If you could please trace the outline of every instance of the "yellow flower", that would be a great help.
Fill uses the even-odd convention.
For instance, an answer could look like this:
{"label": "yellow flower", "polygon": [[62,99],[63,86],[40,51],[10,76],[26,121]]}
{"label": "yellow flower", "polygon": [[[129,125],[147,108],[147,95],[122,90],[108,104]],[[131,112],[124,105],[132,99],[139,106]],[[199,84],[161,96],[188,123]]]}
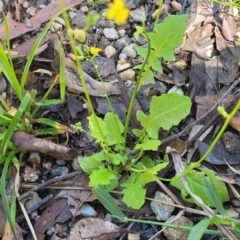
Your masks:
{"label": "yellow flower", "polygon": [[123,1],[124,0],[113,0],[113,2],[108,4],[109,9],[108,10],[107,15],[107,19],[112,20],[114,20],[116,24],[121,25],[121,24],[125,24],[129,15],[130,10],[127,8]]}
{"label": "yellow flower", "polygon": [[92,55],[96,55],[100,53],[99,52],[102,50],[100,48],[92,47],[90,48],[90,52]]}

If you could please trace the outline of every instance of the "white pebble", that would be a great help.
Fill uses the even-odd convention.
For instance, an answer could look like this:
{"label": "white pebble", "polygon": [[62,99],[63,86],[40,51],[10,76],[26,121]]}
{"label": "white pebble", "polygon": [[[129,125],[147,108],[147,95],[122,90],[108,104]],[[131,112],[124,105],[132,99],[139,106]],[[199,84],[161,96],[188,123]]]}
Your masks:
{"label": "white pebble", "polygon": [[128,46],[124,47],[124,50],[123,48],[122,53],[124,53],[129,57],[135,58],[137,54],[135,48],[136,44],[134,43],[133,43]]}
{"label": "white pebble", "polygon": [[104,34],[107,39],[114,40],[119,38],[117,31],[113,28],[105,28],[103,31]]}
{"label": "white pebble", "polygon": [[119,55],[119,59],[123,59],[126,60],[127,59],[127,55],[124,53],[120,53]]}
{"label": "white pebble", "polygon": [[126,30],[124,29],[122,29],[118,31],[118,33],[120,37],[124,37],[126,33]]}
{"label": "white pebble", "polygon": [[[132,69],[127,69],[126,71],[122,72],[119,74],[122,79],[122,80],[126,81],[129,80],[133,80],[135,76],[135,71]],[[125,62],[122,58],[121,60],[118,61],[117,70],[118,71],[122,70],[126,68],[130,67],[130,64]]]}
{"label": "white pebble", "polygon": [[104,51],[105,55],[107,58],[111,58],[116,52],[116,49],[112,46],[110,45],[106,47]]}

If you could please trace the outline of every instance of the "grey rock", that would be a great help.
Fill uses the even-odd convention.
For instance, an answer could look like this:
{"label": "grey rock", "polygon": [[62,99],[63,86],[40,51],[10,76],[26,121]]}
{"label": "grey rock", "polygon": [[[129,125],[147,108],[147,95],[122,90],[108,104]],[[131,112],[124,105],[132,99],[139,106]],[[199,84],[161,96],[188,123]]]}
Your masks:
{"label": "grey rock", "polygon": [[227,210],[226,210],[228,217],[234,219],[238,219],[239,217],[239,213],[233,210],[229,209]]}
{"label": "grey rock", "polygon": [[[176,240],[180,239],[183,240],[187,240],[189,233],[183,231],[179,229],[167,228],[165,228],[163,232],[164,232],[164,234],[168,240]],[[193,226],[193,222],[189,219],[184,216],[181,216],[181,217],[174,221],[173,220],[173,224],[175,224],[181,226]],[[171,216],[168,220],[170,221],[174,219],[175,217],[176,216]]]}
{"label": "grey rock", "polygon": [[128,42],[126,37],[122,37],[122,38],[117,39],[114,44],[114,47],[118,50],[123,48],[129,45],[129,42]]}
{"label": "grey rock", "polygon": [[80,29],[84,28],[86,25],[86,17],[83,11],[82,10],[78,10],[75,17],[73,18],[75,19],[73,19],[71,24],[75,27],[79,28]]}
{"label": "grey rock", "polygon": [[117,31],[113,28],[105,28],[103,31],[104,35],[107,39],[114,40],[119,38]]}
{"label": "grey rock", "polygon": [[122,53],[124,53],[129,57],[135,58],[137,54],[135,48],[136,44],[133,43],[128,46],[124,47],[124,50],[123,48]]}
{"label": "grey rock", "polygon": [[115,26],[114,22],[113,21],[109,21],[105,19],[100,19],[97,24],[98,24],[99,27],[104,28],[114,28]]}
{"label": "grey rock", "polygon": [[110,45],[110,41],[106,38],[103,36],[102,35],[101,41],[100,39],[99,45],[101,49],[105,49],[106,47]]}
{"label": "grey rock", "polygon": [[67,167],[63,166],[64,167],[58,167],[52,170],[51,173],[53,176],[61,176],[69,172],[69,169]]}
{"label": "grey rock", "polygon": [[124,53],[120,53],[119,55],[119,59],[123,59],[126,60],[127,59],[127,55]]}
{"label": "grey rock", "polygon": [[235,207],[240,207],[240,200],[236,199],[232,199],[234,200],[231,200],[232,205]]}
{"label": "grey rock", "polygon": [[141,8],[138,8],[134,10],[133,9],[130,13],[131,19],[132,17],[133,22],[141,23],[146,21],[146,16],[145,9],[143,7],[139,7]]}
{"label": "grey rock", "polygon": [[[165,220],[167,220],[171,215],[171,214],[175,208],[173,205],[169,205],[172,204],[174,204],[173,200],[163,193],[158,191],[155,194],[154,200],[151,201],[150,206],[151,208],[155,214],[156,215],[156,219],[160,221]],[[162,202],[157,202],[160,201]],[[169,204],[166,203],[171,203]],[[179,239],[181,239],[180,237]],[[157,201],[154,201],[155,200]]]}

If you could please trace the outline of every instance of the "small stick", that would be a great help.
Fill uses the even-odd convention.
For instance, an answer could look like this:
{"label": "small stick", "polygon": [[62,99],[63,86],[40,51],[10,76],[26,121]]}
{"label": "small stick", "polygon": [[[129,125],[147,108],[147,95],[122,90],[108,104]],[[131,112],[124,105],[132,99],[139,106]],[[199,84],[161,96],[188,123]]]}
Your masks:
{"label": "small stick", "polygon": [[[29,215],[42,206],[46,203],[51,199],[53,198],[53,195],[51,194],[49,195],[46,196],[46,197],[39,201],[30,208],[27,210],[27,214]],[[20,222],[24,220],[24,215],[19,215],[21,216],[17,217],[16,222]]]}
{"label": "small stick", "polygon": [[19,197],[18,200],[21,201],[25,198],[29,197],[30,196],[35,192],[47,186],[57,182],[62,181],[66,179],[74,177],[81,174],[81,171],[74,171],[76,172],[69,173],[62,176],[56,177],[45,182],[36,186],[30,190]]}

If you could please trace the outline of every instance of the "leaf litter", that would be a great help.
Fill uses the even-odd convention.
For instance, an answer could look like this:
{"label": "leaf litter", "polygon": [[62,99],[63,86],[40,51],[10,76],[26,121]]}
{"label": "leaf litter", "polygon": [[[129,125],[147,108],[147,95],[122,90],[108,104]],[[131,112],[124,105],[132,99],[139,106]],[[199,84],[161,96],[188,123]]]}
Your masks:
{"label": "leaf litter", "polygon": [[[221,15],[209,1],[193,1],[193,8],[186,33],[186,40],[182,47],[175,52],[176,61],[186,60],[188,68],[172,68],[165,62],[162,67],[173,74],[173,78],[165,75],[166,81],[154,73],[158,80],[169,84],[167,88],[174,84],[187,90],[194,103],[191,120],[198,119],[219,100],[219,91],[224,92],[236,78],[238,69],[238,59],[239,49],[234,37],[236,31],[232,15],[232,8],[228,9],[228,14],[223,14],[222,23],[218,21],[217,14]],[[35,226],[39,239],[45,238],[45,230],[49,229],[57,222],[63,223],[69,219],[73,220],[77,210],[90,197],[90,203],[97,209],[94,199],[89,190],[83,190],[90,187],[86,183],[82,190],[72,189],[68,191],[68,197],[55,199],[50,202],[45,210],[40,210],[40,217]],[[13,137],[13,143],[24,152],[39,152],[58,167],[54,159],[71,160],[81,152],[93,153],[99,149],[96,145],[85,144],[84,148],[77,152],[77,144],[72,142],[77,139],[81,142],[83,136],[72,137],[74,133],[70,133],[70,147],[64,147],[47,140],[17,133]],[[75,122],[87,117],[89,109],[84,104],[83,97],[83,89],[79,81],[78,71],[74,62],[66,57],[64,61],[66,67],[67,85],[69,93],[67,104],[54,109],[51,105],[49,116],[54,118],[54,112],[60,112],[64,123],[71,121]],[[128,95],[132,92],[121,81],[116,74],[115,65],[115,59],[103,58],[99,71],[102,77],[106,80],[105,85],[114,109],[123,121],[127,111]],[[97,214],[96,218],[87,218],[77,219],[70,231],[69,239],[116,239],[123,230],[121,227],[103,220]],[[238,151],[233,152],[229,151],[233,143],[238,142],[239,129],[234,121],[238,123],[238,119],[234,118],[231,124],[237,131],[230,128],[230,148],[226,143],[226,133],[222,139],[206,160],[220,173],[220,166],[227,164],[237,166],[239,162]],[[25,33],[35,30],[44,22],[48,21],[59,9],[53,2],[30,19],[33,27],[27,28],[25,23],[15,22],[8,13],[7,17],[10,29],[11,39],[20,37]],[[88,70],[84,74],[87,82],[89,91],[98,113],[104,117],[110,110],[104,96],[104,91],[102,85],[94,75],[90,75]],[[159,149],[157,153],[166,152],[166,147],[170,146],[183,154],[189,151],[186,147],[188,143],[187,139],[188,133],[180,135],[181,139],[177,139],[167,144],[163,150]],[[148,131],[151,136],[158,139],[166,139],[183,130],[189,123],[183,122],[172,131],[167,133],[166,138],[149,127]],[[28,40],[16,48],[20,61],[26,57],[34,41]],[[135,109],[135,113],[140,109],[144,109],[144,113],[136,115],[142,121],[152,117],[148,112],[148,106],[142,107],[140,95]],[[34,59],[41,59],[40,65],[44,65],[44,55],[51,49],[48,38]],[[198,141],[199,154],[204,155],[214,136],[211,131],[205,143]],[[42,172],[43,179],[49,178],[50,169],[45,169],[41,163],[38,171]],[[55,63],[45,69],[56,73],[59,59],[56,55]],[[144,92],[150,97],[144,105],[149,105],[150,99],[162,94],[155,90],[152,96],[149,90]],[[132,193],[139,186],[133,183],[132,190],[128,189],[127,197],[136,198]],[[218,113],[213,111],[204,120],[204,125]],[[223,104],[231,102],[235,104],[230,93],[225,99]],[[71,4],[76,5],[82,1],[65,1],[67,6]],[[140,125],[135,116],[132,120],[134,128]],[[5,34],[1,25],[0,36],[4,41]],[[121,206],[126,212],[135,213],[129,209],[125,206]],[[167,61],[175,57],[163,55]],[[154,63],[155,70],[159,70],[159,63]],[[152,50],[155,51],[159,44],[155,44]],[[185,85],[189,79],[189,88]],[[167,172],[160,176],[169,176]],[[18,12],[16,18],[21,20]],[[76,185],[67,184],[69,188]],[[34,79],[31,72],[29,78]],[[153,214],[148,208],[147,213]],[[35,83],[29,88],[35,88]],[[156,193],[156,187],[151,192]],[[232,133],[238,136],[233,138]],[[48,77],[44,76],[46,83]],[[183,113],[179,108],[179,114]],[[196,117],[194,112],[197,108]],[[46,228],[44,222],[48,223]],[[37,74],[37,78],[42,76]],[[53,79],[48,79],[50,83]],[[150,84],[150,88],[155,85]],[[146,208],[145,204],[142,209]]]}

